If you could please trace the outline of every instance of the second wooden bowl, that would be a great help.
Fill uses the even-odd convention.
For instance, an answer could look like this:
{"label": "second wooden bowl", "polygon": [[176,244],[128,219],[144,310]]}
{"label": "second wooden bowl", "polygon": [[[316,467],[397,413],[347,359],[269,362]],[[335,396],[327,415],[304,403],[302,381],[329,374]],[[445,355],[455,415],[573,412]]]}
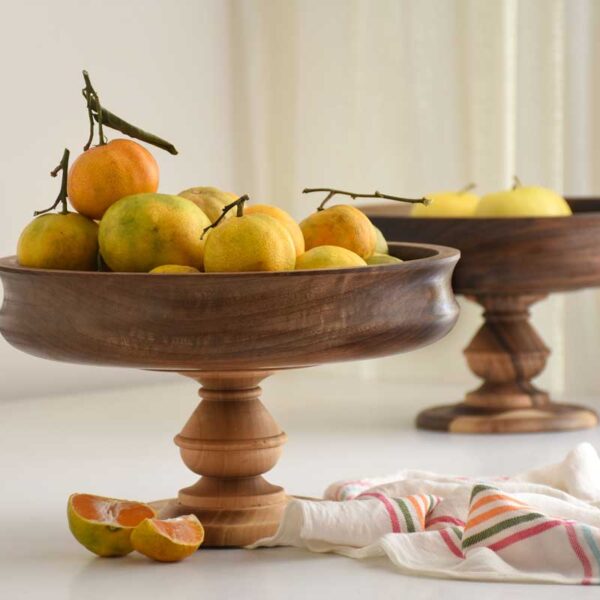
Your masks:
{"label": "second wooden bowl", "polygon": [[452,279],[455,292],[469,297],[483,306],[485,322],[465,351],[471,370],[485,381],[478,389],[468,393],[463,403],[428,409],[419,415],[417,423],[421,428],[465,432],[503,432],[576,429],[595,426],[599,421],[595,412],[584,407],[552,403],[547,393],[532,385],[531,380],[542,372],[550,352],[531,325],[528,310],[530,305],[551,293],[600,286],[600,199],[569,199],[574,216],[551,218],[412,218],[404,207],[386,205],[363,208],[388,239],[409,242],[427,242],[452,246],[461,250],[461,260]]}

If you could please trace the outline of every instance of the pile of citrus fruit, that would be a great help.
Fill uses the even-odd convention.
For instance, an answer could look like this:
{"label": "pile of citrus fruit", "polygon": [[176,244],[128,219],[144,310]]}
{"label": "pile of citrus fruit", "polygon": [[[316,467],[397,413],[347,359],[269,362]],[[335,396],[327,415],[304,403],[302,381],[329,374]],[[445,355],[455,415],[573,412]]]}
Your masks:
{"label": "pile of citrus fruit", "polygon": [[[159,166],[151,151],[133,139],[107,140],[104,130],[112,128],[176,154],[176,150],[171,144],[124,121],[102,106],[86,72],[83,73],[86,85],[82,92],[86,100],[90,126],[89,140],[69,169],[70,150],[65,150],[61,162],[51,175],[63,174],[59,197],[50,208],[36,213],[36,217],[23,231],[18,242],[17,259],[22,266],[41,269],[98,270],[121,272],[173,273],[271,271],[356,267],[402,262],[389,254],[386,241],[364,213],[350,205],[322,206],[299,224],[284,210],[272,204],[250,204],[248,196],[223,191],[214,187],[191,187],[175,195],[159,193]],[[327,200],[337,193],[353,196],[357,195],[336,190],[329,190]],[[96,124],[98,128],[98,144],[93,146]],[[377,193],[357,196],[384,196]]]}
{"label": "pile of citrus fruit", "polygon": [[[561,196],[543,187],[522,187],[517,179],[512,190],[479,197],[471,192],[471,186],[457,192],[440,192],[418,200],[410,200],[382,194],[359,194],[326,188],[303,190],[307,192],[327,192],[327,196],[314,213],[298,224],[286,211],[272,204],[251,204],[247,195],[234,194],[212,187],[191,187],[176,195],[159,193],[159,165],[149,150],[133,139],[116,139],[109,142],[104,133],[105,128],[112,128],[175,154],[173,145],[126,122],[102,106],[86,72],[84,91],[91,131],[84,151],[69,168],[69,151],[65,149],[61,162],[51,175],[63,174],[60,194],[51,208],[43,211],[23,230],[18,243],[17,257],[21,266],[44,269],[97,270],[162,274],[175,273],[273,271],[360,267],[398,263],[401,259],[389,255],[386,241],[364,213],[354,206],[343,204],[325,207],[326,202],[336,195],[385,198],[413,203],[412,215],[419,217],[561,216],[571,214],[569,206]],[[96,123],[98,127],[98,145],[92,146]],[[75,212],[68,211],[69,201]]]}
{"label": "pile of citrus fruit", "polygon": [[240,196],[211,187],[194,187],[175,195],[158,193],[158,165],[148,150],[133,140],[118,139],[85,151],[63,175],[71,204],[77,211],[49,212],[36,217],[21,234],[17,254],[19,263],[25,267],[74,270],[108,270],[117,272],[178,273],[266,271],[355,267],[402,262],[389,254],[386,241],[364,213],[349,204],[319,209],[299,224],[283,209],[271,204],[250,204],[248,196]]}

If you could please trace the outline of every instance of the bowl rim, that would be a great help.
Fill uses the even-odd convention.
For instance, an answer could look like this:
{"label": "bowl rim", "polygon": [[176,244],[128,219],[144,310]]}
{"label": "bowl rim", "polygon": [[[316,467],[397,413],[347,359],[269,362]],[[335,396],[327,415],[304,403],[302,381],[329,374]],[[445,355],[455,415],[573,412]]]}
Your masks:
{"label": "bowl rim", "polygon": [[440,217],[435,216],[423,217],[413,216],[409,214],[378,213],[368,213],[369,218],[382,219],[407,220],[418,222],[425,222],[429,223],[434,222],[449,221],[456,222],[460,221],[474,223],[489,222],[500,223],[513,222],[530,222],[534,221],[549,222],[571,221],[575,219],[589,218],[600,219],[600,211],[580,211],[571,215],[559,216],[528,216],[522,217],[508,216],[486,217],[473,216],[469,217],[446,216]]}
{"label": "bowl rim", "polygon": [[212,279],[259,277],[263,278],[313,276],[324,276],[336,274],[348,274],[399,271],[411,270],[422,266],[428,263],[444,264],[457,262],[461,253],[458,249],[442,245],[411,242],[388,242],[389,247],[401,247],[420,248],[434,251],[433,255],[408,260],[395,264],[372,265],[367,268],[363,266],[346,268],[322,269],[312,269],[285,271],[264,271],[197,273],[165,273],[158,276],[154,274],[143,272],[112,272],[42,269],[20,266],[15,255],[0,257],[0,273],[21,274],[27,274],[39,276],[75,276],[119,278],[127,277],[142,278],[149,277],[157,281],[179,278],[188,279],[192,281],[201,275],[202,280]]}

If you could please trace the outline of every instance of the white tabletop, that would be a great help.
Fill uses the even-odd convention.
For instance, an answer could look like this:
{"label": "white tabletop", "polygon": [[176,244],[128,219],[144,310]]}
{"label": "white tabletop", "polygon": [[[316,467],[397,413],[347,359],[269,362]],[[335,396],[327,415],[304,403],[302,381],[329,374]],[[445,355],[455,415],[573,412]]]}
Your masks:
{"label": "white tabletop", "polygon": [[[255,551],[202,549],[183,564],[161,565],[134,554],[120,559],[98,559],[79,546],[68,531],[65,511],[68,494],[77,491],[147,501],[174,496],[176,490],[196,480],[180,461],[173,439],[197,403],[193,381],[183,381],[179,384],[0,402],[0,476],[3,483],[0,531],[0,598],[10,600],[30,598],[87,600],[154,599],[229,599],[382,598],[400,594],[406,599],[439,598],[545,598],[598,598],[598,588],[470,583],[407,577],[399,574],[385,559],[357,561],[334,555],[320,555],[289,548],[264,549]],[[455,387],[409,386],[388,382],[358,381],[351,377],[332,376],[322,369],[279,374],[265,383],[264,401],[290,436],[281,461],[266,478],[285,487],[292,494],[319,496],[330,481],[347,477],[379,475],[410,467],[465,475],[508,474],[560,458],[578,442],[588,440],[600,450],[600,431],[506,436],[459,436],[416,431],[412,423],[417,410],[431,404],[456,401],[463,391]],[[599,400],[587,399],[600,410]]]}

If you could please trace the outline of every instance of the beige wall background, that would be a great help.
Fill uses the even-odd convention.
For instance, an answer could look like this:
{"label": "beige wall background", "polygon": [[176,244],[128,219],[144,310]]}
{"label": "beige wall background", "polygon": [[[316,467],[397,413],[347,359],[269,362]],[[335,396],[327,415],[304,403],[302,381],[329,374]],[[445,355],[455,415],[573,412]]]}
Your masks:
{"label": "beige wall background", "polygon": [[[177,158],[156,150],[162,171],[161,189],[173,192],[192,185],[212,184],[282,205],[300,218],[312,209],[315,200],[301,196],[302,187],[323,185],[417,195],[476,181],[482,193],[506,186],[515,172],[525,181],[549,186],[570,194],[600,194],[600,72],[600,2],[593,0],[136,0],[100,2],[57,0],[50,5],[42,2],[3,3],[0,38],[2,133],[0,195],[0,254],[13,254],[18,234],[35,208],[48,206],[58,190],[46,173],[58,162],[63,146],[79,151],[86,138],[86,114],[80,93],[82,68],[88,68],[105,104],[136,123],[173,141],[181,152]],[[600,308],[596,291],[553,297],[535,307],[533,320],[554,352],[541,383],[556,392],[579,393],[599,390]],[[0,398],[157,380],[170,376],[48,363],[19,353],[0,341]],[[458,327],[441,343],[407,355],[330,369],[366,377],[457,383],[473,382],[460,355],[480,320],[478,309],[465,301]]]}

